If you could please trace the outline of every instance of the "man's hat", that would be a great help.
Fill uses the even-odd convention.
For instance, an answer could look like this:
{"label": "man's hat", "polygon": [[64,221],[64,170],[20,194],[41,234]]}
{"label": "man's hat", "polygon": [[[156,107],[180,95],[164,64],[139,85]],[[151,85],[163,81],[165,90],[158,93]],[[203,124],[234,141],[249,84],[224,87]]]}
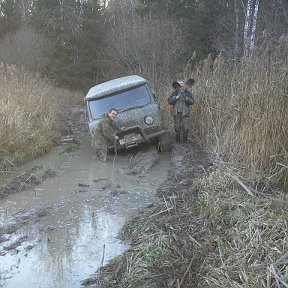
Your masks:
{"label": "man's hat", "polygon": [[[179,89],[184,83],[184,81],[182,80],[176,80],[178,81],[173,81],[172,84],[173,89]],[[195,80],[191,78],[189,79],[185,82],[185,84],[186,86],[191,87],[195,84]]]}
{"label": "man's hat", "polygon": [[172,85],[173,89],[179,89],[181,86],[182,85],[178,83],[180,82],[174,81],[173,80]]}
{"label": "man's hat", "polygon": [[186,86],[191,87],[195,84],[195,80],[191,78],[186,81]]}

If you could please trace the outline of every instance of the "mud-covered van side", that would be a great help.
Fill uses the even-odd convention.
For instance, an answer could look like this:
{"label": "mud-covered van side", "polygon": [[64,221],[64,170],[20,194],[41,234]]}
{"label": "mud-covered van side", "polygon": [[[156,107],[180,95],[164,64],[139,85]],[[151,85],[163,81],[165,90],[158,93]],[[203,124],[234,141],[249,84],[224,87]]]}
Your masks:
{"label": "mud-covered van side", "polygon": [[114,108],[118,110],[118,115],[116,119],[117,124],[121,127],[125,127],[125,130],[117,133],[119,137],[118,148],[127,148],[135,146],[141,143],[148,143],[155,140],[159,142],[159,150],[166,151],[170,149],[169,139],[166,132],[162,118],[160,109],[156,99],[154,91],[150,87],[148,81],[141,77],[134,75],[119,78],[102,83],[90,89],[86,97],[89,119],[89,129],[92,136],[101,118],[108,113],[109,109]]}

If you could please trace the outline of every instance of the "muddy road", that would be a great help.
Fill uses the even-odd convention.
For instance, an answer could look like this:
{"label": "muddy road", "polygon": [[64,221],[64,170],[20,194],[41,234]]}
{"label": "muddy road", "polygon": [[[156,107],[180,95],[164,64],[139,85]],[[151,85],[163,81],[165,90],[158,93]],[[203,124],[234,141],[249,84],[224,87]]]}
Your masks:
{"label": "muddy road", "polygon": [[26,189],[17,189],[18,193],[11,193],[0,200],[0,287],[11,288],[21,287],[26,288],[66,288],[81,287],[81,281],[92,275],[100,267],[129,248],[129,243],[122,242],[116,237],[128,218],[143,211],[152,204],[160,200],[154,196],[156,189],[165,181],[170,163],[170,154],[159,154],[154,147],[122,153],[116,155],[110,154],[106,163],[99,162],[93,157],[94,153],[90,145],[90,140],[88,136],[82,135],[79,139],[81,144],[79,150],[64,152],[67,144],[57,147],[47,155],[39,158],[27,164],[21,168],[25,171],[37,168],[41,171],[53,171],[52,175],[36,183],[27,190],[25,184],[27,179],[22,183]]}

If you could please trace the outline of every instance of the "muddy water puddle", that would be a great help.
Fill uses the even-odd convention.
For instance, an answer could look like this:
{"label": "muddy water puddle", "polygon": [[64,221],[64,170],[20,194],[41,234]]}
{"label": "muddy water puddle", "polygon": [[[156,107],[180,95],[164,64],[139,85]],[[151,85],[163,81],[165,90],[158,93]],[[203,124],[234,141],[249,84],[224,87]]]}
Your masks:
{"label": "muddy water puddle", "polygon": [[64,148],[58,148],[46,156],[38,159],[28,165],[51,168],[57,172],[56,177],[49,179],[32,189],[13,194],[1,200],[0,207],[0,287],[14,288],[19,287],[28,288],[72,288],[81,286],[81,281],[90,276],[101,266],[122,253],[129,248],[128,243],[124,243],[116,237],[127,219],[158,200],[153,195],[158,186],[165,181],[170,162],[170,155],[157,153],[153,148],[140,152],[118,153],[116,157],[112,154],[108,156],[108,161],[103,163],[93,159],[93,152],[88,138],[82,138],[79,151],[65,155],[58,153]]}

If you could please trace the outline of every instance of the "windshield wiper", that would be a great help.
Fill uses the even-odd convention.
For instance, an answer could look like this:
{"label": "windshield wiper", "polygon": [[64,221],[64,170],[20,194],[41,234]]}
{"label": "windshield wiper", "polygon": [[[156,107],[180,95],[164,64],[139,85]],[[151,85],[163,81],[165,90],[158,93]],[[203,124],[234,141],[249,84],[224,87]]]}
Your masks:
{"label": "windshield wiper", "polygon": [[140,105],[142,106],[138,106],[134,107],[135,106],[131,107],[127,108],[128,109],[120,110],[120,112],[124,112],[135,109],[141,108],[147,105]]}

